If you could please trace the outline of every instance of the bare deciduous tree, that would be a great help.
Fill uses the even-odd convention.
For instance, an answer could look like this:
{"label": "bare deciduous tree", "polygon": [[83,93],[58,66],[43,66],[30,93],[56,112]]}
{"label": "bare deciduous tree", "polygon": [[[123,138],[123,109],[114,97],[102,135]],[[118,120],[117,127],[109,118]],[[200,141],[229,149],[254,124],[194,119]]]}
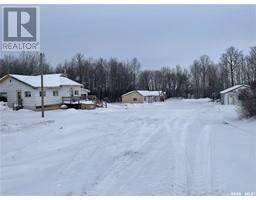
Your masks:
{"label": "bare deciduous tree", "polygon": [[237,71],[241,64],[242,52],[236,49],[236,48],[232,46],[227,49],[226,48],[226,52],[222,54],[221,59],[221,60],[220,64],[229,71],[230,76],[231,86],[234,86],[236,84],[235,77],[235,71],[236,69]]}

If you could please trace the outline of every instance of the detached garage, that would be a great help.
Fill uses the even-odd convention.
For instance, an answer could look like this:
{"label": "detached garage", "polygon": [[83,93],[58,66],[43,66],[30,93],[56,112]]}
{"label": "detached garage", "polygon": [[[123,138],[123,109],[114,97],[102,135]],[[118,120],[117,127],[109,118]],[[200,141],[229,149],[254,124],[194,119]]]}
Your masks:
{"label": "detached garage", "polygon": [[143,102],[151,103],[155,102],[164,101],[164,93],[161,91],[157,91],[139,90],[136,90],[132,91],[122,95],[122,102],[125,103],[145,103]]}

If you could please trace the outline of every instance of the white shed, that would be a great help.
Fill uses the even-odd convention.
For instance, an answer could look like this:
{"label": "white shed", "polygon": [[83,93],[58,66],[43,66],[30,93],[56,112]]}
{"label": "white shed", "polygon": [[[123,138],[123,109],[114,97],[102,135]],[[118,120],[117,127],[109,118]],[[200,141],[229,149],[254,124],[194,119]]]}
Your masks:
{"label": "white shed", "polygon": [[226,105],[230,104],[232,105],[237,104],[239,103],[239,99],[238,96],[240,91],[244,89],[249,88],[249,86],[247,85],[235,85],[220,92],[221,96],[221,102],[222,104],[226,104]]}
{"label": "white shed", "polygon": [[[0,95],[7,97],[7,103],[9,107],[13,107],[15,105],[20,105],[25,108],[32,109],[40,108],[41,104],[41,82],[40,75],[36,76],[18,75],[12,74],[8,74],[0,79]],[[45,107],[49,106],[60,105],[62,102],[62,97],[79,96],[84,95],[88,95],[89,90],[84,89],[81,84],[69,79],[61,74],[45,74],[44,77],[44,96]]]}

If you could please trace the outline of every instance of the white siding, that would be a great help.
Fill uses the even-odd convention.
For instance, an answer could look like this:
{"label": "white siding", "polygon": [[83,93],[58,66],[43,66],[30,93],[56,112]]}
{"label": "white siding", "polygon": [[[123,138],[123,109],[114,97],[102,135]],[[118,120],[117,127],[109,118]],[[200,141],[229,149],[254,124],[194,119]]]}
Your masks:
{"label": "white siding", "polygon": [[[17,91],[21,91],[21,95],[23,102],[23,106],[26,108],[32,109],[35,105],[35,96],[34,89],[31,87],[15,79],[8,77],[10,78],[5,79],[1,84],[0,82],[0,92],[6,92],[7,94],[7,99],[8,103],[7,103],[9,107],[13,107],[13,104],[17,104]],[[31,93],[31,97],[25,97],[25,91],[30,91]]]}
{"label": "white siding", "polygon": [[[71,90],[79,90],[79,95],[76,96],[80,96],[81,94],[81,86],[60,86],[62,87],[52,88],[45,88],[46,95],[44,99],[44,103],[47,107],[47,105],[52,105],[61,104],[62,102],[62,97],[66,97],[71,96]],[[42,89],[38,88],[36,90],[35,88],[36,100],[35,98],[36,106],[41,106],[41,101],[40,90]],[[58,96],[53,96],[53,91],[56,90],[60,93],[59,94]]]}
{"label": "white siding", "polygon": [[[61,103],[60,88],[61,87],[56,87],[58,88],[44,88],[44,90],[46,94],[46,96],[44,98],[44,104],[45,106],[50,105],[60,104]],[[36,88],[35,91],[36,96],[35,101],[36,106],[41,106],[41,98],[40,94],[41,88]],[[53,91],[55,90],[59,92],[59,96],[53,96]]]}
{"label": "white siding", "polygon": [[221,94],[221,101],[222,103],[227,105],[230,104],[239,104],[239,100],[238,96],[241,89],[242,90],[247,88],[249,87],[241,87],[239,88],[238,88],[234,90],[227,92],[223,94]]}
{"label": "white siding", "polygon": [[[33,109],[37,107],[41,106],[40,88],[33,88],[13,78],[9,77],[8,77],[1,83],[0,84],[0,92],[6,92],[7,94],[7,99],[8,103],[7,103],[9,107],[13,107],[13,104],[17,104],[17,91],[21,91],[21,94],[24,108]],[[45,106],[50,105],[62,104],[62,97],[65,96],[71,96],[71,91],[78,90],[80,94],[76,95],[75,95],[73,91],[74,96],[81,96],[81,86],[60,86],[62,87],[49,88],[45,88],[46,95],[44,99]],[[31,97],[25,97],[25,91],[30,91],[31,93]],[[53,91],[56,90],[60,93],[59,94],[58,96],[53,96]]]}
{"label": "white siding", "polygon": [[224,94],[223,97],[224,95],[224,104],[228,104],[228,94]]}
{"label": "white siding", "polygon": [[[74,96],[81,96],[81,86],[62,86],[61,89],[61,95],[65,97],[70,96],[72,95],[72,90],[73,92],[73,97]],[[79,94],[77,95],[75,95],[75,92],[73,91],[77,90],[79,91]]]}

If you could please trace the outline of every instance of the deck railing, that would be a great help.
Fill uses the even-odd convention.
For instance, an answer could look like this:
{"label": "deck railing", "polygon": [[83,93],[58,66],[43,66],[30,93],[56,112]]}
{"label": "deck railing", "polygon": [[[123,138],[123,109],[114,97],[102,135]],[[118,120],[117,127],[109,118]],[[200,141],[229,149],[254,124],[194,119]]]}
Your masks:
{"label": "deck railing", "polygon": [[84,96],[69,96],[67,97],[62,97],[62,104],[71,104],[76,103],[80,104],[81,99],[82,100],[86,100],[86,97]]}
{"label": "deck railing", "polygon": [[[62,97],[62,104],[67,104],[72,105],[77,104],[79,108],[82,105],[80,104],[84,104],[85,103],[80,101],[88,101],[87,97],[85,96],[68,96],[66,97]],[[96,100],[98,99],[94,100],[95,99],[91,100],[90,99],[88,100],[93,102],[91,103],[98,107],[107,107],[107,103],[105,101],[101,100]]]}

